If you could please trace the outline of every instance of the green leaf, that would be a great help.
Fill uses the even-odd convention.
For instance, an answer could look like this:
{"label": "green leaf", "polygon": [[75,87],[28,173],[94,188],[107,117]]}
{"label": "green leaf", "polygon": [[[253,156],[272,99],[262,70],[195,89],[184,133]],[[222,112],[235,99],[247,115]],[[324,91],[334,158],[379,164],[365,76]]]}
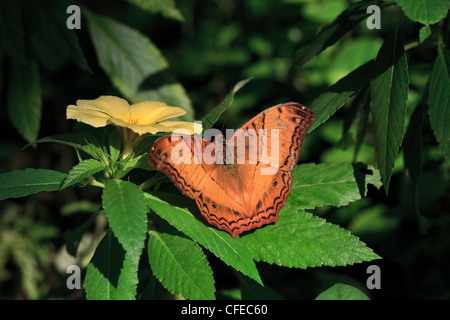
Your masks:
{"label": "green leaf", "polygon": [[20,1],[12,0],[4,0],[0,2],[0,53],[2,51],[15,61],[24,64],[26,63],[23,23],[21,14]]}
{"label": "green leaf", "polygon": [[376,254],[348,230],[339,227],[309,213],[298,210],[295,206],[286,204],[280,212],[277,223],[257,229],[241,238],[245,245],[253,252],[253,256],[256,261],[261,261],[282,266],[305,269],[309,267],[330,266],[344,266],[381,258]]}
{"label": "green leaf", "polygon": [[310,132],[326,121],[329,118],[338,110],[347,103],[348,99],[370,83],[373,67],[373,61],[369,61],[340,80],[328,89],[328,91],[320,95],[311,103],[310,107],[316,114],[316,120],[309,130]]}
{"label": "green leaf", "polygon": [[79,245],[82,237],[86,232],[95,220],[97,216],[96,214],[92,214],[89,219],[82,224],[75,230],[69,235],[66,245],[66,249],[68,253],[74,257],[76,257]]}
{"label": "green leaf", "polygon": [[0,200],[11,198],[23,197],[32,194],[43,191],[54,191],[58,190],[61,184],[67,176],[67,174],[51,170],[43,169],[36,169],[28,168],[24,170],[18,170],[1,174],[0,175]]}
{"label": "green leaf", "polygon": [[[195,206],[188,209],[173,205],[161,199],[165,196],[161,193],[156,196],[151,194],[145,193],[148,205],[155,213],[177,229],[206,248],[227,264],[258,282],[262,284],[260,277],[253,260],[251,253],[239,237],[233,238],[225,232],[206,225],[193,216],[191,212],[195,212],[200,215]],[[165,195],[169,202],[177,199],[177,195],[172,194]]]}
{"label": "green leaf", "polygon": [[382,72],[371,81],[371,99],[370,108],[373,119],[374,133],[374,139],[377,162],[387,195],[391,175],[405,131],[405,123],[407,112],[407,102],[409,79],[407,61],[401,34],[397,31],[389,35],[380,49],[375,62],[375,68]]}
{"label": "green leaf", "polygon": [[312,163],[296,166],[292,172],[292,190],[287,202],[301,209],[311,209],[317,207],[328,205],[332,205],[337,207],[346,205],[360,199],[367,194],[367,187],[369,183],[380,189],[381,185],[379,171],[370,166],[364,165],[360,163],[356,164],[342,163],[329,163],[317,164]]}
{"label": "green leaf", "polygon": [[431,29],[429,25],[425,25],[427,26],[423,26],[419,31],[419,43],[423,43],[431,34],[432,33]]}
{"label": "green leaf", "polygon": [[103,238],[98,246],[92,259],[87,268],[85,282],[86,297],[90,300],[134,300],[136,295],[136,291],[138,279],[137,272],[138,267],[133,260],[130,254],[126,253],[110,229]]}
{"label": "green leaf", "polygon": [[67,9],[72,3],[66,0],[35,0],[26,3],[28,15],[24,19],[25,23],[28,23],[30,32],[29,39],[33,52],[47,68],[54,69],[61,65],[65,61],[69,59],[77,63],[79,67],[87,71],[91,71],[82,52],[75,30],[71,30],[67,28],[66,21],[69,16],[66,12]]}
{"label": "green leaf", "polygon": [[212,271],[201,248],[194,242],[182,234],[172,229],[167,232],[153,230],[149,232],[148,251],[149,263],[154,274],[163,285],[167,289],[172,293],[179,294],[188,299],[215,299],[214,293],[215,289],[214,284],[214,279],[212,275]]}
{"label": "green leaf", "polygon": [[180,21],[185,21],[181,13],[175,6],[175,0],[128,0],[128,2],[132,3],[139,7],[152,13],[158,12],[162,14],[164,17]]}
{"label": "green leaf", "polygon": [[438,54],[436,58],[430,78],[429,93],[429,107],[428,111],[429,115],[430,123],[437,141],[438,141],[441,153],[448,163],[450,160],[450,51],[439,45]]}
{"label": "green leaf", "polygon": [[238,276],[241,293],[242,300],[281,300],[284,298],[275,291],[266,285],[263,286],[253,280],[238,273]]}
{"label": "green leaf", "polygon": [[13,125],[27,142],[32,142],[36,140],[39,132],[40,125],[42,104],[40,83],[38,65],[31,60],[25,65],[15,62],[11,62],[11,76],[9,80],[9,87],[7,100],[9,117]]}
{"label": "green leaf", "polygon": [[133,102],[137,102],[145,100],[154,100],[163,102],[169,105],[181,107],[187,111],[186,115],[181,118],[185,120],[190,120],[194,117],[190,100],[181,85],[174,80],[168,72],[168,64],[157,47],[145,36],[134,29],[107,17],[84,10],[88,21],[89,30],[100,65],[112,82],[122,93],[128,99]]}
{"label": "green leaf", "polygon": [[368,6],[373,5],[377,5],[381,7],[385,5],[382,0],[371,0],[369,1],[361,1],[351,4],[347,10],[342,13],[330,24],[321,29],[311,40],[298,50],[293,65],[297,68],[299,68],[316,55],[339,40],[343,36],[363,20],[367,18],[367,14],[366,11]]}
{"label": "green leaf", "polygon": [[84,133],[72,133],[68,134],[60,134],[54,135],[40,139],[33,143],[60,143],[68,145],[76,149],[84,152],[90,155],[98,160],[101,160],[105,158],[102,147],[99,141],[94,137],[88,134]]}
{"label": "green leaf", "polygon": [[427,25],[436,23],[443,19],[447,14],[450,8],[450,4],[448,0],[397,0],[398,5],[401,7],[406,16],[408,16],[411,20],[415,21],[420,22]]}
{"label": "green leaf", "polygon": [[127,181],[117,180],[109,180],[106,184],[102,195],[103,205],[110,226],[114,233],[132,261],[137,265],[144,246],[144,242],[146,237],[147,227],[147,211],[146,202],[142,190],[132,183]]}
{"label": "green leaf", "polygon": [[228,107],[232,105],[234,99],[234,95],[244,86],[251,80],[251,78],[239,81],[233,88],[229,95],[217,106],[210,110],[206,116],[202,117],[203,131],[211,128],[219,119],[221,115],[225,112]]}
{"label": "green leaf", "polygon": [[344,284],[337,283],[317,296],[315,300],[371,300],[362,291],[352,286]]}
{"label": "green leaf", "polygon": [[66,188],[77,184],[85,179],[90,176],[106,168],[105,164],[94,159],[88,159],[82,161],[72,168],[63,183],[60,189],[61,190]]}

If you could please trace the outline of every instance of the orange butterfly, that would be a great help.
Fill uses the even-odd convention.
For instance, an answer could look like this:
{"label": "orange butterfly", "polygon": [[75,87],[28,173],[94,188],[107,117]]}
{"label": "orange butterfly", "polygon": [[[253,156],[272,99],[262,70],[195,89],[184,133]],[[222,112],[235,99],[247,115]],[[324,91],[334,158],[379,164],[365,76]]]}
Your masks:
{"label": "orange butterfly", "polygon": [[292,180],[291,171],[298,161],[304,135],[315,120],[313,112],[301,104],[292,102],[274,106],[262,112],[249,121],[224,143],[219,136],[212,142],[193,135],[173,134],[159,138],[154,142],[149,155],[149,162],[151,166],[165,174],[185,196],[194,199],[203,217],[211,224],[229,233],[233,238],[245,231],[277,221],[278,213],[285,203],[290,193]]}

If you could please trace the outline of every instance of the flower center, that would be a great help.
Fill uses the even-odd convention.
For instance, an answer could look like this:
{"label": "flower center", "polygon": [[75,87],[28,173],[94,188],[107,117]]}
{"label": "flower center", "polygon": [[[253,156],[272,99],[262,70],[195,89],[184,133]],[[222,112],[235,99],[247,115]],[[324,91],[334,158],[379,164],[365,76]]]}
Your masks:
{"label": "flower center", "polygon": [[128,123],[129,124],[137,125],[139,121],[139,120],[138,118],[134,119],[130,117],[129,116]]}

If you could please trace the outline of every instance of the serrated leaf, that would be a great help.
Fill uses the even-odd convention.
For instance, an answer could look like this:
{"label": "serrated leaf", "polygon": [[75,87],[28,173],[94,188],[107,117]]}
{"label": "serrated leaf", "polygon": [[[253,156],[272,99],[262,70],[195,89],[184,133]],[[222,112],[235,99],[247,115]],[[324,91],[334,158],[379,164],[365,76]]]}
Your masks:
{"label": "serrated leaf", "polygon": [[310,132],[326,121],[329,118],[338,110],[347,103],[348,99],[370,83],[373,67],[373,61],[369,61],[344,77],[332,86],[324,93],[320,95],[313,101],[309,107],[316,113],[316,120],[309,130]]}
{"label": "serrated leaf", "polygon": [[9,87],[7,99],[9,118],[16,129],[27,142],[32,142],[36,140],[39,132],[40,125],[42,104],[39,73],[38,66],[34,61],[30,60],[25,65],[15,62],[11,62],[11,76],[9,80]]}
{"label": "serrated leaf", "polygon": [[407,101],[409,81],[406,56],[401,35],[398,30],[389,35],[380,49],[375,62],[375,68],[382,71],[380,74],[371,81],[371,99],[370,108],[373,119],[374,133],[374,139],[377,163],[379,168],[381,177],[387,194],[391,175],[402,141],[405,130],[405,124],[407,112]]}
{"label": "serrated leaf", "polygon": [[137,266],[130,255],[124,250],[113,233],[109,230],[99,244],[92,259],[87,268],[85,282],[86,297],[90,300],[134,300],[136,295],[136,291],[138,279],[137,272]]}
{"label": "serrated leaf", "polygon": [[443,19],[447,14],[450,8],[450,4],[448,0],[397,0],[398,4],[409,18],[414,21],[420,22],[427,25],[436,23]]}
{"label": "serrated leaf", "polygon": [[321,29],[311,40],[298,50],[293,64],[295,68],[299,68],[316,55],[338,41],[343,36],[363,20],[367,18],[367,14],[366,11],[368,6],[373,5],[377,5],[381,7],[385,5],[382,0],[372,0],[368,1],[361,1],[350,5],[349,8],[342,13],[330,24]]}
{"label": "serrated leaf", "polygon": [[[158,197],[149,193],[145,193],[148,205],[155,213],[177,229],[210,251],[227,264],[258,282],[262,284],[260,277],[253,260],[251,253],[239,237],[233,238],[227,233],[207,226],[194,217],[190,210],[194,212],[196,207],[189,208],[189,209],[169,204],[168,202],[159,198],[163,198],[163,194],[159,192]],[[178,197],[173,194],[166,194],[166,198],[173,201]]]}
{"label": "serrated leaf", "polygon": [[337,283],[317,296],[315,300],[370,300],[365,293],[358,289],[352,286],[344,284]]}
{"label": "serrated leaf", "polygon": [[83,70],[90,71],[90,69],[83,54],[79,44],[76,32],[67,28],[66,21],[69,16],[66,12],[67,8],[73,3],[65,0],[35,0],[26,3],[29,15],[23,20],[30,25],[29,31],[30,31],[29,39],[33,52],[46,67],[53,69],[69,59],[77,63]]}
{"label": "serrated leaf", "polygon": [[166,18],[174,19],[180,21],[185,21],[181,13],[175,6],[174,0],[128,0],[128,2],[132,3],[139,7],[152,13],[159,12]]}
{"label": "serrated leaf", "polygon": [[111,81],[122,93],[128,99],[133,102],[139,102],[145,100],[152,100],[161,101],[169,105],[181,107],[187,111],[186,115],[180,118],[187,120],[193,120],[193,111],[190,100],[182,86],[171,78],[167,71],[168,63],[159,50],[147,37],[128,26],[104,16],[85,10],[85,14],[88,20],[89,30],[100,65],[109,77]]}
{"label": "serrated leaf", "polygon": [[60,189],[61,190],[66,188],[77,184],[82,181],[86,178],[106,168],[105,164],[94,159],[88,159],[82,161],[73,167],[64,181]]}
{"label": "serrated leaf", "polygon": [[438,141],[441,153],[447,162],[450,161],[450,51],[440,46],[438,49],[438,54],[436,58],[430,78],[429,91],[429,107],[428,112],[431,126],[437,141]]}
{"label": "serrated leaf", "polygon": [[22,12],[19,1],[13,0],[4,0],[0,2],[0,52],[2,51],[15,61],[23,64],[26,63],[25,54],[25,48],[23,24],[22,16]]}
{"label": "serrated leaf", "polygon": [[379,171],[372,166],[364,165],[360,163],[356,164],[344,163],[329,163],[317,164],[312,163],[296,166],[292,172],[292,187],[288,202],[300,209],[310,209],[321,206],[330,205],[339,207],[360,199],[367,194],[367,187],[370,183],[379,189],[382,185],[380,178]]}
{"label": "serrated leaf", "polygon": [[146,202],[142,190],[132,183],[127,181],[117,180],[109,180],[105,185],[102,197],[103,206],[110,226],[120,243],[130,257],[133,263],[137,265],[144,246],[144,242],[146,237],[147,227],[147,211]]}
{"label": "serrated leaf", "polygon": [[211,269],[201,248],[193,241],[182,234],[173,230],[168,230],[167,232],[151,230],[149,233],[148,250],[149,263],[154,274],[163,285],[167,289],[172,293],[179,294],[188,299],[214,299],[215,287]]}
{"label": "serrated leaf", "polygon": [[429,25],[425,25],[427,26],[423,26],[419,31],[419,43],[423,43],[431,34],[432,33],[431,29]]}
{"label": "serrated leaf", "polygon": [[87,220],[69,235],[66,245],[66,249],[68,253],[74,257],[76,257],[79,245],[82,237],[95,220],[97,214],[92,214],[88,220]]}
{"label": "serrated leaf", "polygon": [[75,148],[86,153],[99,160],[104,158],[102,148],[99,142],[96,138],[85,133],[71,133],[69,134],[60,134],[54,135],[36,140],[33,144],[36,143],[61,143]]}
{"label": "serrated leaf", "polygon": [[229,95],[217,106],[208,112],[209,113],[202,118],[203,129],[204,131],[211,128],[219,119],[220,117],[233,102],[235,94],[244,86],[251,80],[251,78],[239,81],[233,88]]}
{"label": "serrated leaf", "polygon": [[249,278],[237,273],[239,281],[239,285],[240,287],[242,300],[282,300],[283,297],[267,285],[262,286],[262,285]]}
{"label": "serrated leaf", "polygon": [[51,170],[43,169],[36,169],[29,168],[22,170],[18,170],[0,174],[0,200],[8,198],[15,198],[27,196],[42,191],[54,191],[58,190],[62,182],[66,178],[67,174]]}
{"label": "serrated leaf", "polygon": [[330,266],[344,266],[381,258],[349,231],[327,222],[323,219],[299,210],[287,203],[279,213],[278,221],[274,224],[260,228],[242,238],[243,243],[253,252],[253,256],[256,261],[261,261],[282,266],[305,269],[309,267]]}

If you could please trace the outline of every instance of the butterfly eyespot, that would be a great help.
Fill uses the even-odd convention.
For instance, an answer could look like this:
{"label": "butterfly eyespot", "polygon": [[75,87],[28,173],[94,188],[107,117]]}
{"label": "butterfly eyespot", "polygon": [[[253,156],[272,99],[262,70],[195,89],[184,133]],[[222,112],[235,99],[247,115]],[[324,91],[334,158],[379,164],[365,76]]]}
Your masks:
{"label": "butterfly eyespot", "polygon": [[273,180],[272,185],[274,188],[278,187],[279,183],[278,180],[274,179],[276,180]]}
{"label": "butterfly eyespot", "polygon": [[258,210],[261,208],[262,204],[261,200],[259,201],[258,202],[256,208]]}
{"label": "butterfly eyespot", "polygon": [[215,210],[217,209],[217,205],[213,202],[211,204],[212,209]]}

